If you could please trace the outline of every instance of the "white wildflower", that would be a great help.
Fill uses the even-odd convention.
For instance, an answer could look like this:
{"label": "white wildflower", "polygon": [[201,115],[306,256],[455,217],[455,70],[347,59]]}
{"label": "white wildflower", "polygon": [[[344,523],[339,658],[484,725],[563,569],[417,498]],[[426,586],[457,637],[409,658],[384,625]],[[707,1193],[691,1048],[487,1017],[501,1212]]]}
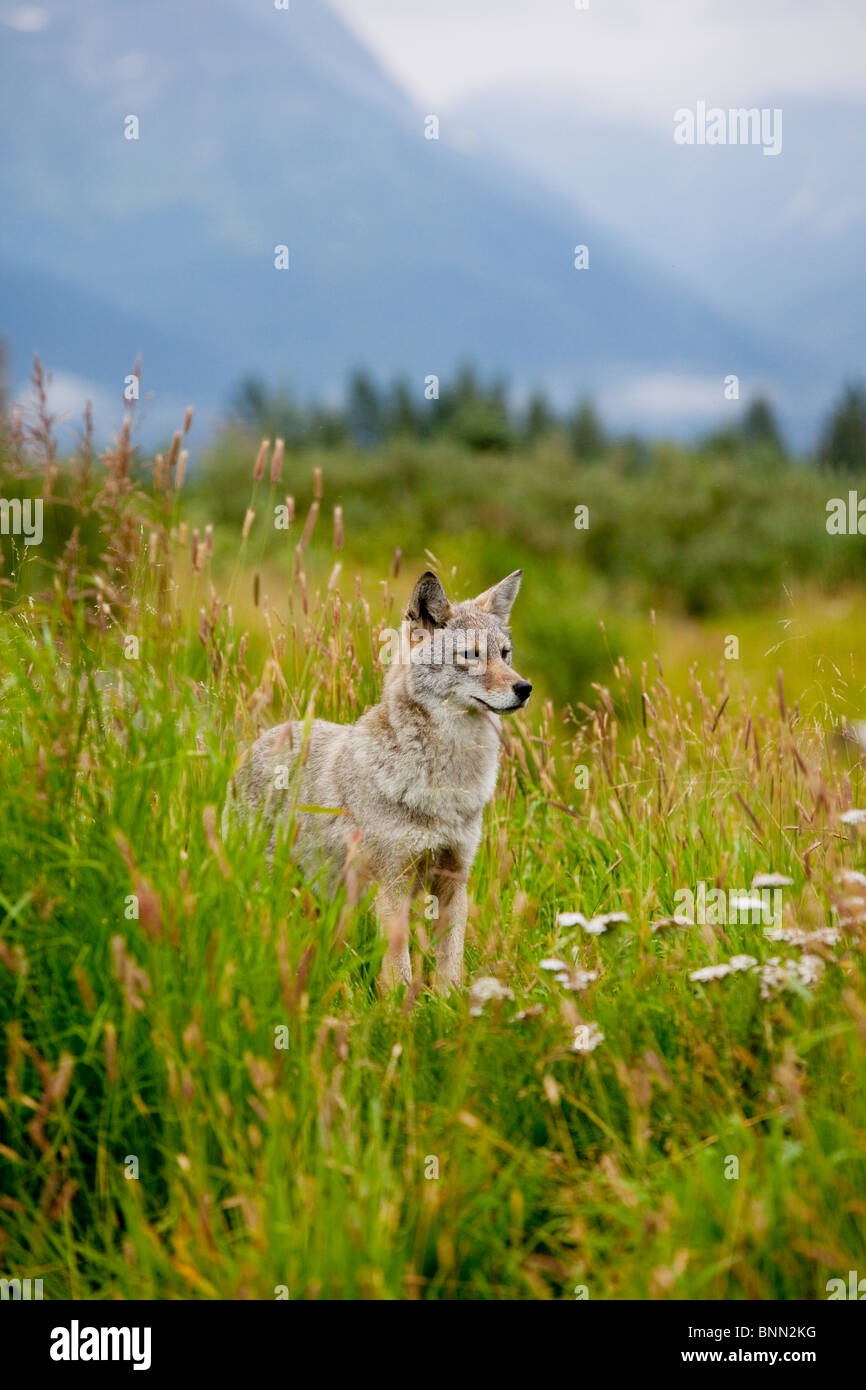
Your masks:
{"label": "white wildflower", "polygon": [[853,808],[841,814],[840,819],[843,824],[850,825],[860,824],[866,822],[866,809]]}
{"label": "white wildflower", "polygon": [[576,968],[573,972],[566,971],[555,976],[556,981],[564,987],[573,991],[580,992],[587,988],[589,984],[595,982],[598,978],[599,971]]}
{"label": "white wildflower", "polygon": [[766,940],[781,941],[791,945],[803,948],[814,945],[830,946],[839,944],[842,935],[837,927],[830,927],[818,928],[809,932],[797,927],[766,928],[764,934]]}
{"label": "white wildflower", "polygon": [[514,999],[513,991],[494,976],[484,976],[477,979],[472,985],[470,991],[470,1014],[474,1016],[480,1016],[485,1003],[492,1000]]}
{"label": "white wildflower", "polygon": [[818,956],[804,953],[797,964],[797,972],[802,983],[808,986],[818,984],[824,972],[825,965],[823,959]]}
{"label": "white wildflower", "polygon": [[794,880],[786,875],[775,872],[757,874],[753,879],[751,889],[776,888],[786,887],[793,885]]}
{"label": "white wildflower", "polygon": [[736,972],[749,970],[758,964],[757,959],[746,954],[742,954],[734,956],[730,959],[729,964],[732,971]]}
{"label": "white wildflower", "polygon": [[587,926],[587,920],[581,912],[566,912],[557,914],[556,923],[559,926],[568,928],[576,925]]}
{"label": "white wildflower", "polygon": [[689,977],[692,982],[702,983],[722,978],[731,973],[731,965],[725,963],[698,969],[692,972]]}
{"label": "white wildflower", "polygon": [[600,935],[605,933],[611,925],[622,923],[626,923],[630,920],[625,912],[612,912],[595,916],[583,924],[586,931],[593,935]]}
{"label": "white wildflower", "polygon": [[789,988],[798,980],[805,985],[814,985],[819,982],[824,970],[824,962],[819,956],[804,954],[799,961],[785,960],[775,957],[767,961],[761,968],[761,996],[766,999],[771,998],[774,991]]}
{"label": "white wildflower", "polygon": [[774,991],[783,989],[789,985],[796,971],[795,962],[788,960],[783,961],[778,957],[774,957],[767,960],[761,967],[761,997],[767,999],[771,997]]}
{"label": "white wildflower", "polygon": [[839,918],[842,925],[849,926],[858,924],[866,920],[866,897],[850,897],[842,900],[839,905]]}
{"label": "white wildflower", "polygon": [[761,897],[756,897],[735,893],[731,893],[728,900],[730,909],[738,913],[743,912],[749,912],[762,911],[766,905]]}
{"label": "white wildflower", "polygon": [[549,957],[544,959],[540,963],[540,969],[553,972],[568,970],[567,963],[556,957]]}

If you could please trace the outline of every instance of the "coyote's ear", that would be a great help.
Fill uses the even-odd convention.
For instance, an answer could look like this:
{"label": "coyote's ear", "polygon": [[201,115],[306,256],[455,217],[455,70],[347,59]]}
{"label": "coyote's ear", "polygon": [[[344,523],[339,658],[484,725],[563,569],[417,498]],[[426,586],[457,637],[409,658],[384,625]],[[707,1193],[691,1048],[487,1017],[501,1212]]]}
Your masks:
{"label": "coyote's ear", "polygon": [[440,580],[432,571],[426,571],[416,583],[406,611],[407,618],[426,627],[431,628],[443,625],[451,614],[450,604]]}
{"label": "coyote's ear", "polygon": [[478,596],[473,602],[484,610],[503,622],[507,622],[515,599],[520,587],[523,570],[517,570]]}

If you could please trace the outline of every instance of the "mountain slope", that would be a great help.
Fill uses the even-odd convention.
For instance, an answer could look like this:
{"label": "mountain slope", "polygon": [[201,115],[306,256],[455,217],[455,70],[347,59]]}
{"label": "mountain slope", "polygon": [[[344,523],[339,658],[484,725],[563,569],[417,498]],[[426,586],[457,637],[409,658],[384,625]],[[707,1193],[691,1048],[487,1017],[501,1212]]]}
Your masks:
{"label": "mountain slope", "polygon": [[784,139],[780,156],[768,159],[752,148],[681,147],[672,140],[672,122],[662,127],[588,110],[567,90],[536,91],[513,86],[487,90],[448,113],[461,139],[509,160],[577,208],[606,218],[616,227],[634,226],[647,261],[677,274],[682,282],[753,329],[798,345],[834,385],[846,374],[863,370],[861,324],[866,301],[866,271],[861,254],[866,224],[866,190],[855,174],[866,162],[866,135],[860,106],[848,100],[828,100],[800,94],[778,95],[765,103],[782,109]]}
{"label": "mountain slope", "polygon": [[[792,379],[806,371],[797,355],[767,344],[639,257],[600,224],[525,177],[425,138],[422,117],[321,0],[294,0],[288,13],[248,0],[217,0],[192,10],[167,0],[80,0],[72,12],[53,0],[39,7],[42,27],[6,30],[0,59],[2,199],[8,215],[0,222],[0,260],[5,276],[63,284],[71,296],[92,295],[94,310],[56,333],[20,294],[0,317],[0,329],[12,342],[17,377],[34,345],[52,366],[105,382],[107,342],[116,343],[116,380],[139,350],[157,397],[195,395],[199,405],[215,406],[246,371],[290,382],[301,392],[335,391],[354,364],[408,376],[420,393],[427,373],[445,376],[466,358],[524,385],[547,383],[561,400],[619,383],[700,376],[713,384],[731,370],[752,381]],[[122,317],[129,330],[120,335],[99,333],[99,305]],[[590,245],[590,271],[574,271],[571,250],[578,241]],[[291,269],[274,270],[274,247],[290,247]],[[140,139],[124,139],[126,116],[138,116]]]}

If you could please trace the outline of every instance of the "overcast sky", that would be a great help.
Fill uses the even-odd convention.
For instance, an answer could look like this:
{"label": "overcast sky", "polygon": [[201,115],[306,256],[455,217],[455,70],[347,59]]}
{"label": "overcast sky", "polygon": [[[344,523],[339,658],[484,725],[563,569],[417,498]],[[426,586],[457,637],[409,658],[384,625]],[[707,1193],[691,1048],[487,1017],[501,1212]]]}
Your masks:
{"label": "overcast sky", "polygon": [[670,123],[672,108],[703,97],[720,105],[772,104],[774,99],[804,93],[866,100],[866,0],[589,0],[588,10],[577,10],[574,0],[330,0],[333,5],[421,105],[436,113],[483,89],[527,83],[543,94],[546,88],[573,85],[577,99],[600,110]]}

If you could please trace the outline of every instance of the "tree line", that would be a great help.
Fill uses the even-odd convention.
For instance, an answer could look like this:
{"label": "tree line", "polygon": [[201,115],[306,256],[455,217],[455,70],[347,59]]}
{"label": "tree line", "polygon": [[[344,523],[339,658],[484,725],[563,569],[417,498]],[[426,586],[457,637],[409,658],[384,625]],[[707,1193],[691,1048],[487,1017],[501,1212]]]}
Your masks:
{"label": "tree line", "polygon": [[[290,448],[352,446],[369,451],[393,440],[450,440],[470,450],[506,452],[558,435],[578,460],[601,458],[613,447],[626,450],[638,463],[648,460],[649,448],[638,435],[615,436],[608,432],[591,398],[580,398],[572,411],[557,411],[543,392],[534,392],[522,410],[512,406],[502,380],[485,384],[471,367],[464,367],[452,382],[441,385],[437,399],[421,399],[404,379],[381,386],[365,371],[354,372],[341,405],[301,404],[286,387],[271,388],[257,378],[245,378],[230,404],[230,421],[239,427],[285,441]],[[866,387],[856,383],[846,385],[824,422],[815,454],[817,461],[841,471],[861,471],[866,461]],[[786,458],[788,451],[772,405],[765,396],[751,399],[737,424],[709,432],[699,441],[698,449],[733,455],[759,446]]]}

